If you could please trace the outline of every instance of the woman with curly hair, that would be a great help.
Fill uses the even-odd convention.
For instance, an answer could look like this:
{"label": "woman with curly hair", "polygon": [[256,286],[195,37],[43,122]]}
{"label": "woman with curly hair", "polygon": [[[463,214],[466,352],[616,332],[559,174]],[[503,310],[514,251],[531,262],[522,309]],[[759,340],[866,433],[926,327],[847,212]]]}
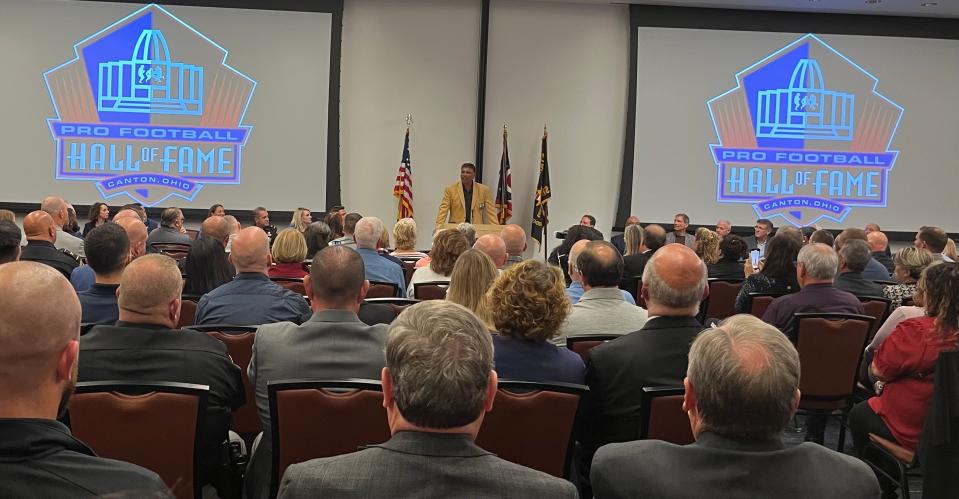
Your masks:
{"label": "woman with curly hair", "polygon": [[917,447],[922,428],[933,392],[934,369],[940,352],[956,349],[959,344],[959,263],[943,263],[928,266],[920,278],[917,287],[924,296],[926,310],[924,316],[905,320],[878,347],[870,367],[870,374],[877,382],[877,396],[855,406],[850,414],[849,425],[857,452],[861,455],[870,432],[914,451]]}
{"label": "woman with curly hair", "polygon": [[494,337],[494,362],[500,379],[542,382],[559,382],[583,384],[585,367],[579,355],[565,348],[553,345],[548,340],[556,335],[572,308],[565,294],[563,276],[557,267],[535,260],[527,260],[506,269],[494,283],[486,296],[493,325],[499,334]]}
{"label": "woman with curly hair", "polygon": [[430,262],[428,266],[417,268],[410,280],[407,296],[414,296],[414,284],[424,282],[450,281],[450,275],[457,259],[461,254],[470,248],[469,244],[465,235],[457,230],[453,229],[445,229],[436,234],[430,253]]}
{"label": "woman with curly hair", "polygon": [[479,250],[469,249],[461,254],[457,259],[450,277],[450,284],[446,296],[447,300],[464,306],[472,311],[486,324],[490,325],[489,315],[485,295],[497,277],[497,270],[489,256]]}
{"label": "woman with curly hair", "polygon": [[916,290],[916,284],[924,269],[933,262],[933,257],[928,251],[909,246],[896,253],[894,260],[895,265],[893,275],[897,283],[883,287],[883,295],[891,301],[890,311],[900,307],[904,298],[912,297]]}
{"label": "woman with curly hair", "polygon": [[706,265],[712,265],[719,261],[721,255],[719,250],[721,239],[717,233],[705,227],[700,227],[695,233],[694,248],[695,252]]}

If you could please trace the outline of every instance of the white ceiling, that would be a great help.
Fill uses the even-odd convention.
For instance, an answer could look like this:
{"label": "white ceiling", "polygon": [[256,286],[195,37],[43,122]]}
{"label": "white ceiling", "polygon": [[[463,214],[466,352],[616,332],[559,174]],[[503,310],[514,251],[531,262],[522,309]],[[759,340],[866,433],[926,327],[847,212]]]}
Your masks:
{"label": "white ceiling", "polygon": [[[959,0],[755,0],[545,0],[550,1],[572,3],[591,3],[598,4],[621,3],[696,7],[791,11],[819,13],[842,13],[959,18]],[[922,6],[923,3],[935,3],[935,6]]]}

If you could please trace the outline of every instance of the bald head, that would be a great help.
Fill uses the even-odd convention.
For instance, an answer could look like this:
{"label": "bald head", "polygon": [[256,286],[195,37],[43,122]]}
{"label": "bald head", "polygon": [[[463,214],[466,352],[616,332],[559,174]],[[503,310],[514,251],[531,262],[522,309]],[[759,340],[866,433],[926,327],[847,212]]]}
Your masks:
{"label": "bald head", "polygon": [[888,245],[888,238],[884,233],[877,230],[867,232],[867,240],[872,252],[884,252]]}
{"label": "bald head", "polygon": [[52,243],[56,241],[56,225],[55,221],[51,215],[45,211],[38,210],[30,213],[24,218],[23,223],[24,232],[27,240],[47,241]]}
{"label": "bald head", "polygon": [[483,252],[491,259],[496,267],[502,269],[506,262],[508,257],[505,241],[500,236],[493,234],[486,234],[477,239],[472,248]]}
{"label": "bald head", "polygon": [[[145,246],[148,234],[145,224],[136,216],[132,217],[125,217],[114,221],[125,230],[129,239],[131,258],[136,258],[145,254]],[[135,214],[130,210],[124,210]]]}
{"label": "bald head", "polygon": [[68,206],[66,202],[63,198],[56,196],[48,196],[41,201],[40,210],[44,211],[51,215],[56,225],[62,227],[63,224],[67,222],[68,216]]}
{"label": "bald head", "polygon": [[232,243],[230,258],[238,273],[243,272],[251,272],[267,274],[272,261],[270,254],[269,239],[265,231],[257,227],[248,227],[238,232]]}
{"label": "bald head", "polygon": [[572,281],[582,282],[582,278],[577,263],[578,257],[584,250],[586,246],[590,241],[586,239],[582,239],[571,245],[568,256],[569,268],[568,270]]}
{"label": "bald head", "polygon": [[[0,414],[4,411],[5,404],[17,397],[42,397],[45,390],[59,391],[58,385],[68,384],[73,365],[67,366],[67,372],[57,375],[58,364],[66,349],[74,348],[67,356],[72,356],[75,364],[81,312],[79,301],[68,281],[57,271],[51,267],[33,262],[12,262],[0,266],[0,292],[4,298],[4,304],[0,309]],[[14,417],[7,413],[0,417]],[[57,409],[54,403],[52,413]]]}
{"label": "bald head", "polygon": [[500,235],[504,242],[509,256],[521,256],[527,247],[526,233],[521,226],[514,224],[510,224],[503,227]]}
{"label": "bald head", "polygon": [[705,293],[707,272],[705,265],[692,249],[680,244],[669,244],[658,250],[649,261],[644,270],[642,281],[642,293],[652,315],[656,309],[656,315],[695,315],[698,311],[699,304]]}
{"label": "bald head", "polygon": [[174,259],[160,254],[150,254],[138,258],[129,264],[123,272],[118,293],[119,319],[125,321],[164,325],[170,328],[175,328],[179,316],[180,298],[182,287],[181,273]]}
{"label": "bald head", "polygon": [[665,244],[666,232],[664,228],[657,224],[651,224],[646,227],[644,231],[644,244],[650,251],[655,252]]}
{"label": "bald head", "polygon": [[139,221],[141,220],[139,214],[135,211],[131,209],[126,208],[122,209],[114,215],[113,220],[114,222],[118,222],[123,219],[130,218],[134,218]]}
{"label": "bald head", "polygon": [[576,264],[582,277],[584,288],[605,287],[616,287],[619,283],[623,273],[624,265],[623,258],[617,249],[610,242],[599,240],[588,242],[581,253],[576,257]]}
{"label": "bald head", "polygon": [[229,238],[231,232],[230,223],[226,220],[224,216],[218,216],[214,215],[205,219],[201,226],[201,229],[204,236],[211,237],[220,241],[225,246]]}

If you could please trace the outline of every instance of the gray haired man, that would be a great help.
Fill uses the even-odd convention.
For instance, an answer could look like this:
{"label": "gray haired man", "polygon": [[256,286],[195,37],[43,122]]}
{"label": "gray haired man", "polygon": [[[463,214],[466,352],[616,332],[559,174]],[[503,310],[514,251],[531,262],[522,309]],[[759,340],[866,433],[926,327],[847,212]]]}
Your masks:
{"label": "gray haired man", "polygon": [[648,440],[608,445],[598,451],[592,464],[591,483],[596,496],[604,499],[634,497],[687,498],[702,497],[707,490],[710,497],[775,497],[779,499],[826,497],[853,499],[877,498],[880,494],[877,480],[867,465],[852,457],[809,443],[787,448],[781,443],[781,432],[796,410],[799,400],[800,367],[798,354],[788,339],[755,317],[743,314],[728,318],[719,328],[709,329],[699,335],[690,347],[683,407],[688,415],[696,443],[682,446],[657,440]]}
{"label": "gray haired man", "polygon": [[492,341],[487,329],[475,315],[462,306],[441,300],[432,300],[409,307],[391,325],[386,344],[386,365],[381,374],[385,406],[392,439],[351,454],[313,460],[290,466],[284,475],[279,492],[279,498],[333,497],[350,498],[389,497],[577,497],[572,483],[503,460],[476,446],[473,442],[482,424],[485,413],[491,410],[497,387],[497,376],[493,368]]}

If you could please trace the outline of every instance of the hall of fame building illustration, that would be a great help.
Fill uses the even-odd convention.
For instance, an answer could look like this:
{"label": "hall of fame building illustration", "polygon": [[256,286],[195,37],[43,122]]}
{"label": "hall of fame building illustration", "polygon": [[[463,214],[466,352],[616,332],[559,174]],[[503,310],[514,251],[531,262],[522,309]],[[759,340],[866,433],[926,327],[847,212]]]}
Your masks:
{"label": "hall of fame building illustration", "polygon": [[104,200],[123,196],[147,206],[155,206],[174,196],[191,201],[207,185],[240,184],[242,168],[242,151],[253,127],[243,123],[257,83],[227,63],[228,51],[162,7],[150,3],[74,45],[74,58],[43,74],[56,116],[47,120],[56,146],[55,179],[92,182]]}
{"label": "hall of fame building illustration", "polygon": [[717,202],[750,204],[759,218],[779,217],[795,226],[810,225],[824,219],[841,223],[855,207],[886,207],[890,175],[899,152],[889,149],[903,116],[903,108],[878,92],[877,78],[815,35],[807,34],[737,73],[735,87],[708,101],[707,105],[718,142],[709,146],[717,174]]}

